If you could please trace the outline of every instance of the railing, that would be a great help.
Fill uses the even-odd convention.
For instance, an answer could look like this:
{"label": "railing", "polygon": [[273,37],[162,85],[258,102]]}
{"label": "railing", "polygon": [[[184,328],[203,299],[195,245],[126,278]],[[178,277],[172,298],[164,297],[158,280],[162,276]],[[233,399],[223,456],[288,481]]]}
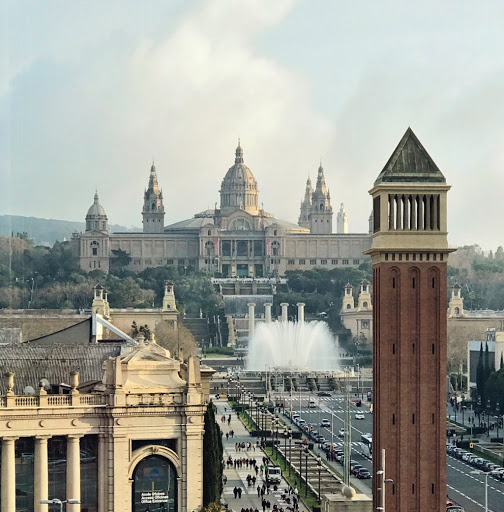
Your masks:
{"label": "railing", "polygon": [[166,394],[142,394],[134,395],[130,394],[126,396],[126,406],[160,406],[175,405],[174,395]]}

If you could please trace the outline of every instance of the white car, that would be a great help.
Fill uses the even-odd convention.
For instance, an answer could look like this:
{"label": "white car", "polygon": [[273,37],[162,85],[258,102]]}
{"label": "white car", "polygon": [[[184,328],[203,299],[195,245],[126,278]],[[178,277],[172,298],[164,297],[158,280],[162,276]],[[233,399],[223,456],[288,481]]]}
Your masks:
{"label": "white car", "polygon": [[355,414],[355,419],[362,420],[366,419],[365,418],[365,414],[360,412]]}
{"label": "white car", "polygon": [[345,430],[346,429],[343,428],[339,429],[338,436],[340,437],[344,437],[345,435]]}

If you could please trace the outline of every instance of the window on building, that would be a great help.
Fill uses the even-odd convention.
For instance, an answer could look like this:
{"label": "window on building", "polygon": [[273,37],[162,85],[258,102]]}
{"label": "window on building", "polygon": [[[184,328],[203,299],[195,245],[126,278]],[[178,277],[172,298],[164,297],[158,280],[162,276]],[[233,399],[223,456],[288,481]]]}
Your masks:
{"label": "window on building", "polygon": [[272,251],[272,255],[275,256],[279,256],[280,254],[280,243],[276,241],[273,241],[271,245]]}
{"label": "window on building", "polygon": [[289,259],[288,261],[288,265],[294,265],[295,263],[296,262],[292,259]]}
{"label": "window on building", "polygon": [[343,259],[342,262],[343,265],[347,265],[349,264],[349,260],[347,259]]}
{"label": "window on building", "polygon": [[196,264],[196,260],[192,259],[190,259],[189,262],[189,266],[195,266]]}
{"label": "window on building", "polygon": [[310,259],[310,265],[316,265],[316,259]]}
{"label": "window on building", "polygon": [[95,256],[97,255],[98,251],[99,250],[95,247],[93,247],[92,250],[92,255]]}
{"label": "window on building", "polygon": [[174,260],[172,259],[167,259],[166,261],[166,265],[172,265],[174,264]]}
{"label": "window on building", "polygon": [[327,259],[321,259],[320,264],[323,265],[327,265]]}
{"label": "window on building", "polygon": [[354,265],[358,265],[360,264],[360,260],[358,259],[354,259],[353,262]]}
{"label": "window on building", "polygon": [[299,259],[299,265],[305,265],[305,259]]}
{"label": "window on building", "polygon": [[140,259],[135,259],[134,261],[134,265],[140,265],[141,263]]}
{"label": "window on building", "polygon": [[178,261],[178,265],[180,266],[184,266],[185,264],[185,259],[179,259]]}
{"label": "window on building", "polygon": [[332,259],[331,262],[332,265],[336,265],[338,264],[338,260],[336,259]]}

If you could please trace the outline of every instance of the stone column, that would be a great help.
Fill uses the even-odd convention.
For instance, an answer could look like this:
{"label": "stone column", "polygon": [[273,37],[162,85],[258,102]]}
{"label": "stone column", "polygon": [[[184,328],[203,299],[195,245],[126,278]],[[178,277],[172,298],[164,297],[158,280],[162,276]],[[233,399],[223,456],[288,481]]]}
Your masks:
{"label": "stone column", "polygon": [[15,442],[17,438],[13,437],[2,437],[2,453],[1,476],[1,492],[2,512],[16,512],[16,494],[15,465]]}
{"label": "stone column", "polygon": [[271,323],[271,312],[272,304],[270,303],[265,303],[265,322],[267,323]]}
{"label": "stone column", "polygon": [[289,304],[287,303],[281,303],[280,305],[282,309],[282,323],[287,323],[288,319],[288,308]]}
{"label": "stone column", "polygon": [[100,433],[98,436],[98,511],[103,512],[107,510],[107,501],[109,480],[107,473],[107,468],[109,464],[108,457],[108,438],[106,434]]}
{"label": "stone column", "polygon": [[255,325],[255,303],[248,303],[248,318],[249,338],[249,342],[252,337],[254,333]]}
{"label": "stone column", "polygon": [[[81,496],[80,487],[80,436],[76,435],[69,435],[67,438],[67,470],[66,493],[66,500],[71,499],[80,500]],[[67,512],[80,512],[81,509],[80,504],[67,504]]]}
{"label": "stone column", "polygon": [[34,508],[35,512],[48,512],[48,505],[39,503],[42,500],[48,500],[48,440],[51,436],[37,436],[35,439],[34,466]]}
{"label": "stone column", "polygon": [[298,323],[304,323],[304,311],[305,303],[297,303],[298,313]]}

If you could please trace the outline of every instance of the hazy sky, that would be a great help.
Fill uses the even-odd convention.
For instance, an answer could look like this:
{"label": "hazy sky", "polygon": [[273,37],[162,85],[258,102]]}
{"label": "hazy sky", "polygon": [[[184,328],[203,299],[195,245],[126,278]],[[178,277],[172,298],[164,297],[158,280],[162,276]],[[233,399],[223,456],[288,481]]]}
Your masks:
{"label": "hazy sky", "polygon": [[82,221],[97,189],[111,223],[140,226],[143,195],[153,157],[165,198],[166,224],[187,218],[219,201],[220,182],[234,161],[234,151],[240,136],[246,162],[258,181],[265,209],[286,220],[296,221],[308,174],[314,179],[321,158],[335,211],[344,202],[352,232],[365,231],[372,203],[367,192],[407,128],[411,126],[453,187],[449,195],[449,231],[452,245],[476,243],[488,249],[504,244],[501,222],[504,173],[504,1],[439,0],[422,2],[317,0],[83,1],[36,1],[4,0],[0,6],[0,213]]}

